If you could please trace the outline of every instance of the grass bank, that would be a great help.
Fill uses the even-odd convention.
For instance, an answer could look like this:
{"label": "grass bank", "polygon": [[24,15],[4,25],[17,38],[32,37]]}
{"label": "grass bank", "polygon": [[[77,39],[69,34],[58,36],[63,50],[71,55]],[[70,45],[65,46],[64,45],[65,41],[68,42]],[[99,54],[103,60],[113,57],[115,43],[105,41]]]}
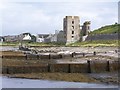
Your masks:
{"label": "grass bank", "polygon": [[[77,42],[70,44],[66,45],[62,43],[34,43],[36,42],[32,43],[34,42],[30,43],[23,43],[27,46],[36,47],[42,46],[43,48],[45,46],[54,47],[58,46],[57,47],[63,46],[68,47],[74,47],[72,46],[77,47],[97,47],[101,46],[106,47],[118,47],[120,42],[119,40],[97,40],[95,41],[91,41]],[[19,43],[15,42],[17,43],[11,43],[13,42],[9,43],[4,43],[0,44],[0,46],[19,46]]]}
{"label": "grass bank", "polygon": [[118,47],[120,42],[120,41],[116,40],[97,40],[95,41],[87,41],[81,42],[77,42],[67,45],[68,46],[77,46],[90,47],[97,47],[101,46],[110,47],[114,47],[114,46]]}
{"label": "grass bank", "polygon": [[[30,46],[34,46],[32,47],[37,46],[53,46],[51,47],[58,46],[65,46],[65,43],[57,43],[53,42],[51,43],[47,43],[33,42],[23,42],[23,45]],[[0,43],[0,46],[19,46],[21,44],[18,42],[2,42],[4,43]]]}
{"label": "grass bank", "polygon": [[90,34],[92,35],[101,34],[107,34],[120,33],[120,24],[112,24],[114,25],[110,25],[104,26],[91,32]]}
{"label": "grass bank", "polygon": [[20,44],[17,42],[3,42],[1,43],[0,41],[0,46],[16,46]]}

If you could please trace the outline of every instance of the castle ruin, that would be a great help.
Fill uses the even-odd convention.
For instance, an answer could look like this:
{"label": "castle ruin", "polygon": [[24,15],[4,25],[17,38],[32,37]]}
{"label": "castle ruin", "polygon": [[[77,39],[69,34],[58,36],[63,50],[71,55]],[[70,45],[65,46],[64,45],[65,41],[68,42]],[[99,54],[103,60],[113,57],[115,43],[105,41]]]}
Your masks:
{"label": "castle ruin", "polygon": [[[82,41],[82,37],[85,36],[87,36],[89,34],[90,30],[90,21],[86,21],[83,25],[80,25],[80,20],[79,16],[66,16],[63,20],[63,28],[64,36],[64,40],[61,41],[65,41],[66,44],[73,43],[78,41]],[[79,28],[82,27],[82,29]]]}

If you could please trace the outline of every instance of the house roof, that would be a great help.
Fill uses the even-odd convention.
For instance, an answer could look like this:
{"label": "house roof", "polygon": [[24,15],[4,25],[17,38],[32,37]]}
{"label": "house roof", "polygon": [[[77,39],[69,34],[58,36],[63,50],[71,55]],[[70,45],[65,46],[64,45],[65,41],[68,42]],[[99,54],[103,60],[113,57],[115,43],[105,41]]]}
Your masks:
{"label": "house roof", "polygon": [[38,34],[38,37],[41,38],[46,38],[50,35],[48,34]]}
{"label": "house roof", "polygon": [[0,36],[0,39],[2,39],[4,38]]}

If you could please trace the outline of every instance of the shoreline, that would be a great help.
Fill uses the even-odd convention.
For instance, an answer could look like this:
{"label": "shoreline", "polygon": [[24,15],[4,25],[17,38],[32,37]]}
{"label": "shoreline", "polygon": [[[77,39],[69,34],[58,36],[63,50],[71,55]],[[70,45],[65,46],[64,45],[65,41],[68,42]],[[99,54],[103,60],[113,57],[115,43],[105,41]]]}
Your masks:
{"label": "shoreline", "polygon": [[[29,73],[27,74],[4,74],[1,76],[6,76],[10,78],[14,78],[29,79],[44,80],[48,80],[59,81],[74,82],[90,83],[102,84],[115,85],[119,85],[120,83],[118,80],[118,77],[114,76],[112,76],[113,74],[111,76],[103,78],[103,77],[100,78],[101,75],[105,75],[103,74],[99,75],[99,79],[98,76],[93,74],[79,73]],[[107,73],[108,75],[110,74],[108,73]]]}
{"label": "shoreline", "polygon": [[88,75],[81,73],[30,73],[26,74],[5,74],[1,76],[6,76],[10,78],[17,78],[26,79],[30,79],[45,80],[49,80],[60,81],[75,82],[79,82],[94,83],[99,83],[97,84],[101,83],[99,81],[89,77],[86,76]]}
{"label": "shoreline", "polygon": [[102,83],[93,83],[79,82],[71,82],[63,81],[49,80],[44,80],[32,79],[28,79],[14,78],[9,78],[5,76],[1,77],[3,80],[3,85],[2,83],[3,88],[22,88],[20,87],[25,88],[71,88],[69,87],[74,88],[85,88],[83,87],[92,88],[118,88],[118,85],[113,85]]}

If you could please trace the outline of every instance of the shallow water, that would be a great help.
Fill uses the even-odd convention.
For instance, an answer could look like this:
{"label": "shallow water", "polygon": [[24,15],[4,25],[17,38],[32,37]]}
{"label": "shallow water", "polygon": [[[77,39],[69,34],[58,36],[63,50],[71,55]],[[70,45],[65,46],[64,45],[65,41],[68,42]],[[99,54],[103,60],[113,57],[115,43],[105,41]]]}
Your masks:
{"label": "shallow water", "polygon": [[108,85],[104,84],[96,84],[90,83],[92,84],[88,83],[84,83],[76,82],[72,82],[58,81],[54,81],[42,80],[28,79],[13,78],[4,77],[0,77],[2,80],[2,88],[117,88],[117,86]]}

